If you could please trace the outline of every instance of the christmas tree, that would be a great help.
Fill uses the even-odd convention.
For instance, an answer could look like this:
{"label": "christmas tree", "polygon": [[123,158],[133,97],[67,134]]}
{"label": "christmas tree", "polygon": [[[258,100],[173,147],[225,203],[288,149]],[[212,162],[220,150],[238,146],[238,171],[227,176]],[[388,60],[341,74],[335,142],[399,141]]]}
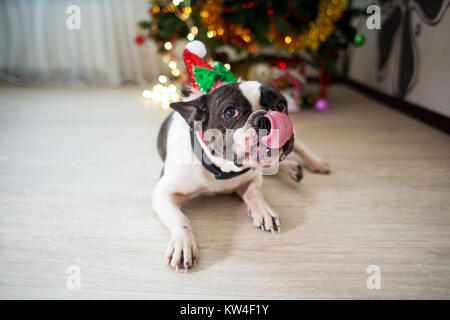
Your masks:
{"label": "christmas tree", "polygon": [[148,21],[142,21],[138,24],[142,30],[148,30],[147,35],[160,43],[171,42],[177,39],[200,40],[211,50],[225,44],[240,50],[245,50],[251,53],[261,46],[275,46],[293,53],[300,50],[314,53],[314,57],[323,61],[328,71],[333,72],[338,54],[351,43],[358,45],[362,43],[363,38],[350,23],[351,18],[362,13],[357,10],[346,9],[346,0],[328,0],[312,1],[308,0],[266,1],[253,0],[249,2],[225,0],[209,0],[203,1],[175,0],[171,1],[153,0],[149,12],[152,18]]}
{"label": "christmas tree", "polygon": [[[204,42],[207,48],[214,53],[216,49],[224,45],[232,47],[240,52],[244,49],[248,54],[248,59],[254,59],[256,49],[263,47],[275,47],[286,51],[299,61],[302,52],[301,58],[321,69],[321,82],[324,87],[330,74],[335,75],[337,62],[340,55],[350,44],[361,45],[364,40],[363,35],[356,32],[350,21],[355,16],[362,12],[347,8],[345,0],[322,0],[318,1],[304,0],[266,1],[259,0],[245,1],[219,0],[192,1],[186,0],[152,0],[149,8],[150,19],[139,23],[140,32],[136,39],[136,44],[141,44],[146,38],[150,38],[159,43],[162,51],[171,51],[176,40],[183,39],[188,41],[197,40]],[[166,53],[163,59],[167,63],[173,62],[174,56]],[[172,75],[177,76],[181,74],[178,68],[172,68]],[[320,96],[325,96],[323,87]],[[281,62],[286,66],[287,60]]]}

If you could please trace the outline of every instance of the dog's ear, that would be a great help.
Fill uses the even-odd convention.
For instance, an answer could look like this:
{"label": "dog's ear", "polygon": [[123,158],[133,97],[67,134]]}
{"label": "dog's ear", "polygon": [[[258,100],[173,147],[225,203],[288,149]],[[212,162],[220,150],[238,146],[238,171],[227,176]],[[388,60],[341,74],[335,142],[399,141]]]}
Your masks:
{"label": "dog's ear", "polygon": [[207,100],[205,95],[203,95],[198,98],[193,100],[173,103],[170,104],[170,107],[181,114],[191,128],[194,126],[194,121],[200,121],[204,122],[207,118],[207,111],[206,100]]}

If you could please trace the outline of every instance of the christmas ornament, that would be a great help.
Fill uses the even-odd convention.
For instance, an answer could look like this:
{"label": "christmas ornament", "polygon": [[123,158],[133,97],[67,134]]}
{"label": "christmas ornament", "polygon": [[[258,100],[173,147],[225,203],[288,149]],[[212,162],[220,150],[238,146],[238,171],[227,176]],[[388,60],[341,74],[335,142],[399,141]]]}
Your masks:
{"label": "christmas ornament", "polygon": [[271,71],[270,67],[267,63],[259,62],[251,65],[248,72],[247,78],[250,80],[269,82],[271,81]]}
{"label": "christmas ornament", "polygon": [[316,110],[321,111],[323,111],[327,109],[328,107],[328,103],[326,98],[320,98],[315,102],[315,106]]}
{"label": "christmas ornament", "polygon": [[135,43],[138,45],[142,45],[144,41],[143,37],[141,36],[143,35],[137,35],[135,38]]}
{"label": "christmas ornament", "polygon": [[306,107],[307,106],[312,106],[314,103],[314,97],[311,95],[306,95],[305,99],[304,99]]}
{"label": "christmas ornament", "polygon": [[364,35],[360,33],[356,33],[353,40],[353,43],[358,46],[362,45],[364,43],[365,39]]}

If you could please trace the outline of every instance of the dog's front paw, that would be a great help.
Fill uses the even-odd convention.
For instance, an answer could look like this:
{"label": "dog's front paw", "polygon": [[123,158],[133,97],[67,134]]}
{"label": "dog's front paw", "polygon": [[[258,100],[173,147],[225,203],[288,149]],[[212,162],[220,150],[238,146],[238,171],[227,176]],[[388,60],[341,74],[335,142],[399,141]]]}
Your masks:
{"label": "dog's front paw", "polygon": [[296,182],[299,182],[303,177],[303,173],[301,165],[296,161],[294,160],[286,160],[280,163],[280,172],[289,178]]}
{"label": "dog's front paw", "polygon": [[191,231],[180,231],[179,233],[173,234],[169,242],[169,243],[166,255],[167,261],[168,264],[177,271],[180,267],[184,268],[185,272],[189,269],[195,265],[198,259],[198,249],[194,235]]}
{"label": "dog's front paw", "polygon": [[248,214],[252,217],[254,226],[264,231],[270,231],[273,233],[276,229],[280,234],[280,220],[277,213],[267,205],[265,206],[248,206]]}

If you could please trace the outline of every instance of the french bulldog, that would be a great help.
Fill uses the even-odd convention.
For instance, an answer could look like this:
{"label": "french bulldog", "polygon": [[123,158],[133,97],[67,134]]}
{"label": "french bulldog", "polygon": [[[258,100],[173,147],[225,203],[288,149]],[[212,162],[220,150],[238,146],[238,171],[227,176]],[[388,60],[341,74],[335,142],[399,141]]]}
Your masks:
{"label": "french bulldog", "polygon": [[200,195],[212,195],[220,193],[236,193],[246,204],[254,225],[262,230],[280,233],[280,217],[265,201],[261,191],[264,169],[268,167],[279,166],[279,172],[299,182],[302,177],[302,168],[296,160],[282,160],[293,151],[303,159],[308,169],[315,172],[328,173],[330,168],[321,158],[311,151],[295,136],[288,113],[286,98],[270,84],[254,81],[242,81],[222,84],[209,93],[197,95],[181,102],[172,103],[171,108],[175,110],[163,122],[158,137],[158,151],[164,163],[161,176],[153,191],[152,200],[152,208],[169,230],[170,236],[166,257],[168,264],[176,270],[182,267],[186,271],[195,265],[199,257],[199,251],[192,226],[188,218],[181,210],[181,206],[184,201]]}

